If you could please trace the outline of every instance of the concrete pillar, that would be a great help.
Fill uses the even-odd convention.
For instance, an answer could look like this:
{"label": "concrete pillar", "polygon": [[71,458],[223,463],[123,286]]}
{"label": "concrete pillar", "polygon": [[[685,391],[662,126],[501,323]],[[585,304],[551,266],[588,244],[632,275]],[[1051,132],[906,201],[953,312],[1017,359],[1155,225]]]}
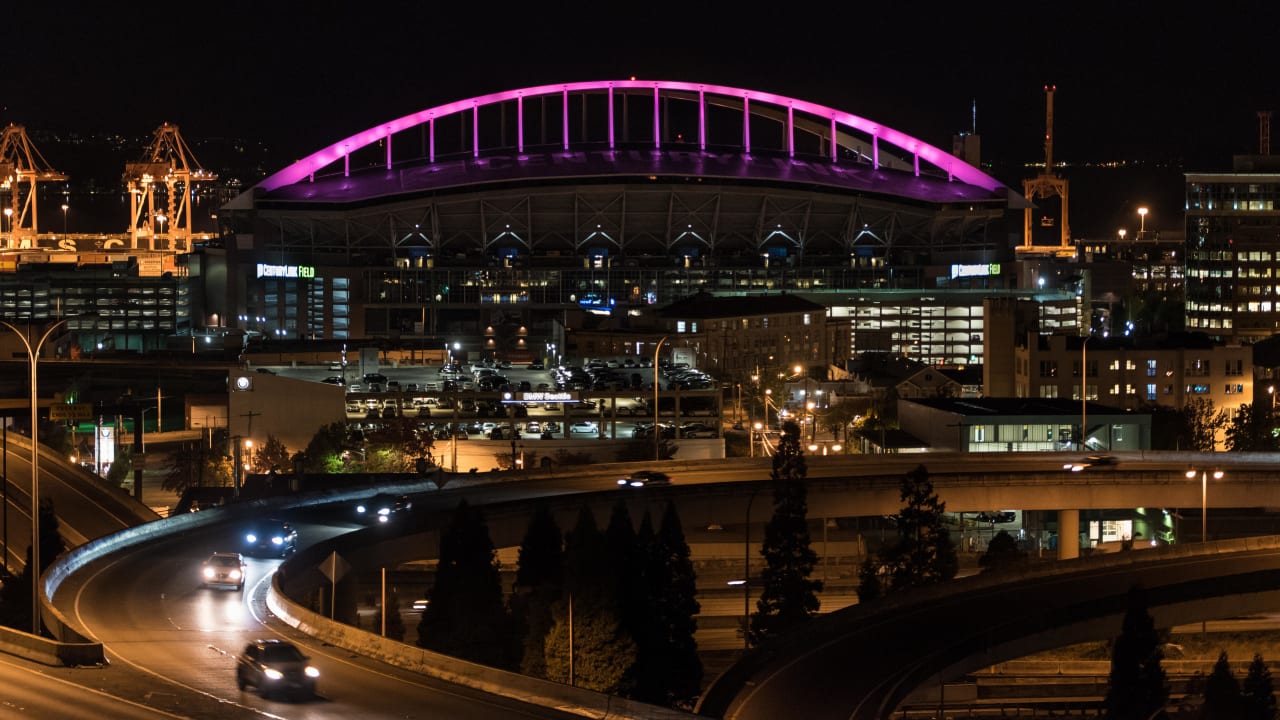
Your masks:
{"label": "concrete pillar", "polygon": [[1074,509],[1058,510],[1058,559],[1062,560],[1078,558],[1080,549],[1079,518],[1079,511]]}

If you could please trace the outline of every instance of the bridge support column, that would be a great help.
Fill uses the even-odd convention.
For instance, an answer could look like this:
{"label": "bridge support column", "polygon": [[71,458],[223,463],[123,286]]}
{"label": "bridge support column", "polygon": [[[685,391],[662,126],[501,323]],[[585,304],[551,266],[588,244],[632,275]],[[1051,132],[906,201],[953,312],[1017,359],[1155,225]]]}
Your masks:
{"label": "bridge support column", "polygon": [[1080,551],[1079,518],[1079,511],[1075,509],[1058,510],[1058,539],[1057,543],[1058,559],[1062,560],[1078,558]]}

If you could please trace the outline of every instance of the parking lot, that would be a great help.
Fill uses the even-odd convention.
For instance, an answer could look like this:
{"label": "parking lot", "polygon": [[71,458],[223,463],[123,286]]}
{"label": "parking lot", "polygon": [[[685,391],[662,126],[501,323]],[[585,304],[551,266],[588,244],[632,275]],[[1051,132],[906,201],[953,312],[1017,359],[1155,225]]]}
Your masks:
{"label": "parking lot", "polygon": [[[684,368],[663,368],[657,373],[633,360],[629,366],[625,361],[598,361],[592,366],[547,369],[522,365],[505,367],[497,363],[476,365],[384,367],[362,373],[356,366],[325,365],[257,368],[285,377],[344,386],[347,420],[367,428],[400,417],[413,418],[438,437],[529,441],[559,439],[628,439],[653,437],[654,380],[659,388],[659,433],[666,438],[715,438],[721,436],[720,394],[711,379]],[[521,402],[526,393],[539,394],[540,402]],[[674,416],[678,399],[680,416]],[[510,417],[514,404],[516,417]]]}

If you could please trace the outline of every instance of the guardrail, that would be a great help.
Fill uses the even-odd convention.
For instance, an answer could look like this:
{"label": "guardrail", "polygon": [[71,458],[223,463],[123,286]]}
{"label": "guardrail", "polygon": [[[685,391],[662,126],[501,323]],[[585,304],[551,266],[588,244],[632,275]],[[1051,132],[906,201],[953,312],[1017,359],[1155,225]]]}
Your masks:
{"label": "guardrail", "polygon": [[473,663],[386,638],[374,633],[331,620],[289,599],[280,589],[278,575],[273,580],[267,597],[268,607],[279,618],[308,635],[334,646],[414,672],[495,695],[558,710],[568,709],[588,717],[625,719],[690,720],[687,713]]}

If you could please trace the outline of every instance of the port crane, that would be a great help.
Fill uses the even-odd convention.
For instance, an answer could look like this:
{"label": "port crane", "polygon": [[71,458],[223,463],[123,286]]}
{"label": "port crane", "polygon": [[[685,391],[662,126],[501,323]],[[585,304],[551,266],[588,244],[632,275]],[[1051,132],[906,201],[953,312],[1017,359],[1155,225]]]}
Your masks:
{"label": "port crane", "polygon": [[217,180],[217,175],[202,168],[183,139],[176,125],[165,123],[155,131],[141,161],[127,163],[124,178],[130,196],[131,218],[129,231],[132,248],[142,248],[144,243],[152,250],[190,251],[192,202],[196,183]]}
{"label": "port crane", "polygon": [[9,124],[0,135],[0,197],[4,201],[0,217],[0,233],[3,237],[3,248],[37,248],[38,224],[38,184],[44,182],[67,181],[67,175],[53,169],[35,147],[27,134],[24,125]]}
{"label": "port crane", "polygon": [[[1015,249],[1019,256],[1037,255],[1070,258],[1076,256],[1076,249],[1071,243],[1068,215],[1069,203],[1069,182],[1054,172],[1053,157],[1053,98],[1057,86],[1046,86],[1046,111],[1045,164],[1044,169],[1037,177],[1023,180],[1024,195],[1029,202],[1024,212],[1024,235],[1023,244]],[[1042,215],[1040,222],[1041,227],[1049,228],[1055,225],[1059,228],[1059,245],[1035,245],[1034,216],[1040,208],[1033,202],[1037,198],[1060,198],[1060,216],[1056,220],[1050,215]]]}

